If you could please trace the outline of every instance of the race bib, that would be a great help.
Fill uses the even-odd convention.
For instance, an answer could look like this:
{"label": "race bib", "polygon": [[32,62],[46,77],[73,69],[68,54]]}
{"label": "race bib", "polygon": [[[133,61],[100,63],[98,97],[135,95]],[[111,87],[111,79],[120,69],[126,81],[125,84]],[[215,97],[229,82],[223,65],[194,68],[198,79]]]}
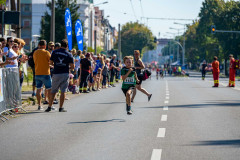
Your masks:
{"label": "race bib", "polygon": [[124,81],[124,82],[130,84],[128,83],[133,84],[134,82],[134,77],[127,77]]}

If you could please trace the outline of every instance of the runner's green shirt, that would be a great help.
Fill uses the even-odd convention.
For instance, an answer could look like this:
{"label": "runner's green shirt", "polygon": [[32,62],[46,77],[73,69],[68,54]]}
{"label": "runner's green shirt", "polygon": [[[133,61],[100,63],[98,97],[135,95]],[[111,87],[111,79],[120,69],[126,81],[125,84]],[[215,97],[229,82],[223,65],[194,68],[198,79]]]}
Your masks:
{"label": "runner's green shirt", "polygon": [[[132,71],[124,81],[123,80],[122,87],[124,89],[129,89],[129,87],[132,87],[136,85],[135,73],[137,72],[133,71]],[[121,74],[122,76],[127,74],[129,70],[128,68],[124,67],[121,69]]]}

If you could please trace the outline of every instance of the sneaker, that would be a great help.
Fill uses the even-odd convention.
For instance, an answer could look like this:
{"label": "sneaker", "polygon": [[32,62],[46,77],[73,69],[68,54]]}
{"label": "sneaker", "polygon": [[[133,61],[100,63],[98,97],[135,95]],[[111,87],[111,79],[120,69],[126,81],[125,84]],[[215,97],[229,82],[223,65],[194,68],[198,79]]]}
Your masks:
{"label": "sneaker", "polygon": [[152,96],[152,95],[151,93],[148,97],[148,102],[149,102]]}
{"label": "sneaker", "polygon": [[88,88],[88,91],[91,92],[90,88]]}
{"label": "sneaker", "polygon": [[134,103],[133,99],[132,101],[131,99],[131,103]]}
{"label": "sneaker", "polygon": [[83,93],[89,93],[89,91],[83,91]]}
{"label": "sneaker", "polygon": [[66,112],[68,111],[63,108],[59,108],[59,112]]}
{"label": "sneaker", "polygon": [[113,86],[109,85],[107,86],[110,88]]}
{"label": "sneaker", "polygon": [[53,104],[58,104],[58,102],[59,101],[55,100],[54,99]]}
{"label": "sneaker", "polygon": [[44,101],[43,104],[49,104],[49,102],[48,101]]}
{"label": "sneaker", "polygon": [[51,111],[51,107],[49,107],[44,111],[46,112],[50,112]]}
{"label": "sneaker", "polygon": [[98,91],[93,88],[92,89],[92,90],[93,91]]}
{"label": "sneaker", "polygon": [[116,87],[114,84],[110,86],[115,87]]}
{"label": "sneaker", "polygon": [[38,105],[38,110],[43,110],[43,107],[39,106]]}
{"label": "sneaker", "polygon": [[132,110],[128,111],[127,112],[128,115],[132,115],[133,111],[132,113]]}
{"label": "sneaker", "polygon": [[55,110],[57,109],[53,106],[52,105],[51,110]]}

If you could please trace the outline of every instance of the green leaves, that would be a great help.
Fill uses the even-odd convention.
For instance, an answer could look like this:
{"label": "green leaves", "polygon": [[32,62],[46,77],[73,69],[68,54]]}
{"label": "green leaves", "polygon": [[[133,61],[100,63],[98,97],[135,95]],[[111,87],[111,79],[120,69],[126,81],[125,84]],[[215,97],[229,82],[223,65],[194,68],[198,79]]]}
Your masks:
{"label": "green leaves", "polygon": [[146,47],[150,50],[154,49],[156,45],[156,43],[154,43],[154,38],[152,33],[147,27],[142,24],[140,24],[137,22],[134,23],[130,22],[131,23],[126,23],[122,28],[121,35],[122,39],[121,41],[122,45],[122,49],[123,57],[129,55],[133,55],[134,50],[140,50],[140,52],[142,51],[144,47]]}

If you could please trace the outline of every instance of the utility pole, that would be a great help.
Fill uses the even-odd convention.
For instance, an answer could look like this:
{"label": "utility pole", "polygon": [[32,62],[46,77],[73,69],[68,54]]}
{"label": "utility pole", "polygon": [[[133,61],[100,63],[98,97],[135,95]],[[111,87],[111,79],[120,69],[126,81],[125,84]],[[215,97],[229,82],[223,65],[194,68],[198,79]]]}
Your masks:
{"label": "utility pole", "polygon": [[118,28],[118,52],[119,56],[118,54],[120,60],[122,60],[121,47],[121,27],[119,23]]}
{"label": "utility pole", "polygon": [[97,32],[98,31],[94,30],[94,47],[95,55],[97,55]]}
{"label": "utility pole", "polygon": [[19,23],[17,29],[17,37],[20,38],[21,38],[21,0],[17,0],[17,11],[19,11]]}
{"label": "utility pole", "polygon": [[184,62],[185,58],[185,28],[186,26],[184,24],[184,38],[183,47],[184,51],[183,49],[182,62],[182,66],[186,65],[185,64]]}
{"label": "utility pole", "polygon": [[52,8],[51,6],[52,9],[51,14],[52,12],[51,21],[51,35],[50,40],[54,42],[55,42],[55,0],[52,0]]}

